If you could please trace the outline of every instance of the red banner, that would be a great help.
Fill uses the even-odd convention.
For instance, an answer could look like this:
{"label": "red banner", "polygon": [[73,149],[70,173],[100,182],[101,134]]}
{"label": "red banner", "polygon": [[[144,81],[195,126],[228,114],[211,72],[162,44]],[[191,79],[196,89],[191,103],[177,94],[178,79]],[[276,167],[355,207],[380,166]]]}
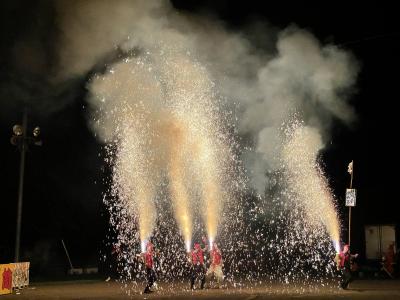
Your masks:
{"label": "red banner", "polygon": [[12,284],[13,274],[13,266],[10,264],[0,264],[0,295],[6,294],[10,294],[12,292],[13,282]]}

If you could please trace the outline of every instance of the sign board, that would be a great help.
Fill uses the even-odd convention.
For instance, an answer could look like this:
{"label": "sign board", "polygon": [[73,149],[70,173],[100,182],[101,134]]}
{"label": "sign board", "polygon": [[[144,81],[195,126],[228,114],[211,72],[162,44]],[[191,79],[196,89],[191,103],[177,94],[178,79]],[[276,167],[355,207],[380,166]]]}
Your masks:
{"label": "sign board", "polygon": [[356,189],[346,189],[346,206],[350,206],[352,207],[356,206]]}
{"label": "sign board", "polygon": [[13,288],[21,288],[29,285],[29,271],[30,263],[28,262],[20,262],[18,263],[11,263],[13,274],[12,273],[13,280],[12,278]]}
{"label": "sign board", "polygon": [[9,294],[12,292],[12,281],[13,277],[12,266],[11,264],[0,264],[0,295]]}

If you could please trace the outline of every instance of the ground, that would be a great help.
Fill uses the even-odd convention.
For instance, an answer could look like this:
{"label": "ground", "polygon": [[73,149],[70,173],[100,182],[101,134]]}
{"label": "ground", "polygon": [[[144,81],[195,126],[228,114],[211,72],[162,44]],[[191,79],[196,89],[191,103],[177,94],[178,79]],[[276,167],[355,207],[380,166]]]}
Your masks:
{"label": "ground", "polygon": [[348,290],[340,290],[333,287],[319,286],[320,287],[302,286],[294,286],[278,284],[264,284],[251,288],[245,288],[233,287],[221,289],[213,289],[189,291],[187,284],[175,284],[172,289],[170,284],[164,283],[160,284],[157,291],[151,294],[141,294],[143,288],[142,284],[135,286],[130,289],[130,294],[129,296],[124,284],[113,282],[109,282],[94,280],[79,280],[81,281],[33,283],[28,287],[9,295],[0,296],[0,300],[17,299],[38,299],[42,300],[53,299],[222,299],[272,299],[276,300],[285,299],[364,299],[391,300],[400,299],[400,280],[362,280],[354,281],[350,286]]}

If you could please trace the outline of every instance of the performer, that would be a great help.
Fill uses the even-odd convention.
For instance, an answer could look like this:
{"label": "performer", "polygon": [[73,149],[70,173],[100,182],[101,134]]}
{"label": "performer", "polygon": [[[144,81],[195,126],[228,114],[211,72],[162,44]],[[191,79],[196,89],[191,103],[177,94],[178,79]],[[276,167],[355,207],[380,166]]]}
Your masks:
{"label": "performer", "polygon": [[109,275],[105,281],[107,282],[111,280],[112,279],[117,279],[120,273],[120,260],[121,250],[119,245],[118,244],[114,244],[112,247],[110,258],[110,261],[108,271]]}
{"label": "performer", "polygon": [[191,263],[191,276],[190,287],[193,291],[196,279],[198,279],[202,282],[200,288],[203,289],[204,288],[205,280],[205,276],[206,270],[204,262],[204,253],[208,248],[207,241],[203,236],[203,242],[205,243],[205,247],[203,249],[199,243],[195,243],[194,245],[194,249],[190,252],[189,253],[189,259]]}
{"label": "performer", "polygon": [[394,247],[394,243],[391,243],[388,247],[388,248],[383,258],[381,271],[384,271],[389,277],[393,279],[395,277],[393,276],[394,270],[394,262],[395,256]]}
{"label": "performer", "polygon": [[146,252],[140,254],[140,255],[143,260],[146,270],[146,274],[147,284],[144,290],[144,293],[149,293],[153,292],[151,289],[155,283],[157,279],[156,273],[154,267],[155,253],[153,244],[149,241],[146,245]]}
{"label": "performer", "polygon": [[221,252],[216,243],[214,241],[212,244],[212,248],[210,252],[211,262],[210,266],[206,274],[207,280],[207,281],[211,281],[210,280],[213,275],[216,277],[217,281],[217,287],[220,288],[221,283],[223,279],[222,262],[223,264]]}
{"label": "performer", "polygon": [[342,275],[342,280],[340,285],[342,289],[347,289],[347,288],[349,284],[352,280],[351,267],[352,259],[358,257],[358,254],[351,254],[350,251],[349,245],[345,244],[343,248],[343,251],[339,253],[339,257],[340,259],[339,264]]}

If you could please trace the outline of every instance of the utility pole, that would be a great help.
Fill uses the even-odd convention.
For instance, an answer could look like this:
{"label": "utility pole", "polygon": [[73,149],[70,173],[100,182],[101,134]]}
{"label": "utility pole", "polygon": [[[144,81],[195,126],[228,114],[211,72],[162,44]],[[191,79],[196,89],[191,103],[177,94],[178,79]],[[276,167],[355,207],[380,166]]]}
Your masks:
{"label": "utility pole", "polygon": [[22,218],[23,196],[24,180],[25,164],[25,160],[26,152],[30,143],[40,146],[43,142],[39,139],[40,131],[40,127],[35,127],[33,131],[33,137],[29,137],[27,133],[28,115],[26,107],[23,113],[23,119],[22,126],[18,124],[13,126],[13,135],[11,138],[11,143],[19,148],[20,152],[20,161],[19,178],[18,195],[17,210],[16,227],[15,250],[15,257],[14,261],[19,263],[20,255],[20,247],[21,225]]}
{"label": "utility pole", "polygon": [[15,262],[19,262],[20,252],[20,242],[21,224],[22,216],[23,194],[24,179],[25,163],[25,157],[27,145],[26,144],[26,140],[23,135],[27,133],[27,110],[25,109],[23,114],[22,133],[23,138],[21,139],[20,160],[19,181],[18,196],[17,213],[16,228],[15,251]]}
{"label": "utility pole", "polygon": [[[348,233],[348,244],[350,248],[351,242],[351,209],[353,205],[349,205],[349,216]],[[349,189],[352,189],[353,176],[354,170],[354,163],[352,159],[348,167],[348,172],[349,172],[351,176]]]}

